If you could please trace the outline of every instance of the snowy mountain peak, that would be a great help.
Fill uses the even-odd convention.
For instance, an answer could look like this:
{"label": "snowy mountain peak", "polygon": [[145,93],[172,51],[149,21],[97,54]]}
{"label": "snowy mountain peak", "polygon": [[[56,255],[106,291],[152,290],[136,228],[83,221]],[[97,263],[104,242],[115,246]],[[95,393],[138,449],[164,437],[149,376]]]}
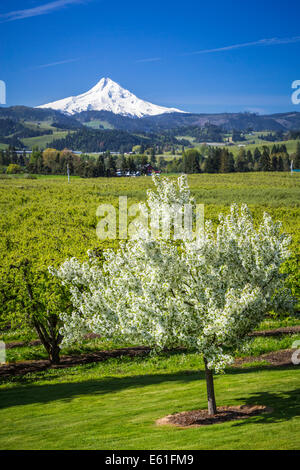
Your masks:
{"label": "snowy mountain peak", "polygon": [[108,111],[125,116],[136,117],[150,116],[175,112],[185,112],[175,108],[168,108],[150,103],[137,98],[134,94],[123,88],[117,83],[107,77],[103,77],[95,86],[85,93],[77,96],[73,96],[43,105],[38,106],[38,108],[51,108],[60,111],[65,114],[72,115],[85,111]]}
{"label": "snowy mountain peak", "polygon": [[117,83],[113,81],[108,77],[104,77],[100,79],[100,81],[89,91],[96,91],[103,90],[105,87],[109,86],[118,85]]}

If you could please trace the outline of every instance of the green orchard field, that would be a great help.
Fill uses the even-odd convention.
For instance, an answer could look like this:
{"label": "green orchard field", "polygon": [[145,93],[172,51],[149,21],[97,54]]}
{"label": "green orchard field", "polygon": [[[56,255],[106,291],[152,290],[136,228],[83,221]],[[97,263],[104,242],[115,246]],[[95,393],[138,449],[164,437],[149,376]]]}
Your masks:
{"label": "green orchard field", "polygon": [[[4,265],[25,256],[34,259],[37,263],[45,265],[56,265],[71,256],[84,257],[87,250],[102,245],[114,245],[114,242],[103,242],[97,238],[96,227],[99,220],[96,216],[96,208],[103,203],[110,203],[118,208],[118,197],[127,195],[128,205],[145,199],[147,189],[153,187],[151,177],[125,178],[109,178],[81,179],[73,176],[69,185],[65,176],[47,177],[40,176],[36,179],[26,179],[21,177],[0,179],[0,202],[1,206],[0,223],[2,235],[0,249]],[[300,227],[300,175],[285,173],[257,173],[198,175],[190,175],[188,179],[191,190],[197,202],[205,204],[205,218],[217,223],[219,213],[228,211],[231,203],[248,204],[256,221],[260,220],[263,212],[268,211],[273,218],[282,222],[284,230],[293,236],[292,248],[294,262],[299,251]]]}
{"label": "green orchard field", "polygon": [[[262,404],[273,408],[272,413],[243,420],[196,428],[182,429],[155,426],[155,420],[171,413],[207,407],[203,362],[196,353],[177,353],[131,358],[126,356],[64,369],[55,369],[2,379],[0,383],[0,449],[298,449],[300,444],[299,367],[291,366],[272,367],[266,362],[254,362],[227,369],[225,375],[215,376],[217,405]],[[128,196],[128,204],[145,199],[147,189],[153,187],[150,177],[81,179],[73,177],[69,185],[65,177],[40,177],[29,179],[20,177],[0,179],[1,270],[25,257],[31,259],[37,268],[58,264],[72,255],[84,260],[87,249],[117,245],[115,241],[105,242],[98,240],[96,233],[97,219],[96,210],[100,203],[111,203],[117,208],[119,196]],[[292,273],[290,284],[295,294],[299,288],[300,190],[300,175],[284,173],[258,173],[191,175],[188,180],[197,203],[205,203],[205,217],[217,224],[219,212],[228,212],[231,203],[247,203],[257,223],[265,210],[275,219],[282,221],[283,229],[294,237],[291,248],[293,255],[286,268]],[[293,341],[300,339],[299,333],[285,337],[255,338],[247,355],[257,356],[267,352],[291,348]],[[42,346],[28,347],[7,350],[8,362],[46,358]],[[120,345],[95,339],[63,350],[63,354],[82,353],[100,349],[116,348]],[[33,339],[32,332],[20,329],[0,332],[0,339],[7,341]],[[264,329],[300,324],[299,319],[267,319],[259,328]]]}

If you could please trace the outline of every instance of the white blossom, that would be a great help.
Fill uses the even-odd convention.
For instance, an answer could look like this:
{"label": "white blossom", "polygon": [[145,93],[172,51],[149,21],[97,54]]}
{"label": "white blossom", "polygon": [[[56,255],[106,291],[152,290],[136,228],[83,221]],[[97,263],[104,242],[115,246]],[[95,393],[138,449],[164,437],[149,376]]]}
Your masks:
{"label": "white blossom", "polygon": [[[228,215],[220,214],[218,227],[215,231],[211,222],[206,222],[204,231],[193,240],[188,237],[176,242],[157,236],[154,240],[144,227],[139,227],[144,236],[122,243],[117,251],[105,250],[102,262],[90,251],[89,261],[81,263],[74,258],[67,260],[56,270],[50,270],[70,287],[74,310],[72,316],[62,314],[64,343],[76,342],[88,331],[100,334],[103,338],[121,338],[135,343],[146,344],[156,349],[183,347],[195,350],[205,356],[209,368],[218,372],[233,361],[233,351],[242,347],[249,332],[258,326],[267,311],[290,308],[293,302],[288,291],[284,287],[285,276],[280,273],[280,267],[289,256],[290,238],[281,232],[281,224],[273,222],[269,214],[264,214],[261,224],[256,228],[246,204],[239,207],[233,204]],[[161,211],[164,217],[169,217],[168,209],[194,203],[190,195],[186,177],[182,176],[174,183],[167,179],[153,178],[157,191],[149,191],[146,204],[142,205],[141,210]]]}

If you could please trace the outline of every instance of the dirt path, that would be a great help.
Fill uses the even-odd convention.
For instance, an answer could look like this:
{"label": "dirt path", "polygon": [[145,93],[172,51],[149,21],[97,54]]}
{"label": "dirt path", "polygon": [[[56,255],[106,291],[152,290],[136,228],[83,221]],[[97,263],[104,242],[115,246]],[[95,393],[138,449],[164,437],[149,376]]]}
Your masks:
{"label": "dirt path", "polygon": [[112,350],[99,351],[92,353],[77,355],[62,356],[59,365],[51,365],[48,360],[35,360],[12,363],[0,365],[0,377],[7,377],[15,375],[23,375],[29,373],[37,372],[45,370],[49,368],[55,369],[60,368],[64,368],[95,362],[101,362],[109,359],[110,358],[125,356],[134,357],[148,354],[150,352],[150,348],[146,347],[134,347],[130,348],[123,348]]}
{"label": "dirt path", "polygon": [[275,329],[269,330],[255,331],[249,334],[249,336],[253,336],[257,337],[258,336],[262,337],[271,336],[278,336],[288,334],[293,334],[300,333],[300,324],[299,326],[283,327]]}
{"label": "dirt path", "polygon": [[[20,362],[0,365],[0,379],[18,375],[23,375],[29,373],[33,373],[45,370],[50,368],[55,369],[66,368],[89,363],[100,362],[113,358],[125,356],[131,357],[144,356],[150,353],[150,348],[146,347],[133,347],[104,351],[100,351],[88,354],[65,356],[61,356],[61,361],[59,365],[51,365],[49,361],[45,360],[37,360]],[[275,367],[292,365],[292,355],[294,350],[290,349],[286,349],[264,354],[258,357],[253,356],[242,358],[237,358],[232,366],[233,367],[238,367],[246,363],[257,362],[266,362],[271,366]]]}

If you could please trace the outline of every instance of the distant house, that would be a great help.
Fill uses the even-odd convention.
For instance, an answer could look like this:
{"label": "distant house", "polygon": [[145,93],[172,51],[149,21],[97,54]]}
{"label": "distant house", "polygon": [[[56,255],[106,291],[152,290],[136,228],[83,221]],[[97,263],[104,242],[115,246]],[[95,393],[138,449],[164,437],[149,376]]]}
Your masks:
{"label": "distant house", "polygon": [[161,171],[154,168],[149,164],[148,164],[144,166],[142,172],[138,171],[122,171],[121,169],[117,169],[116,172],[116,176],[119,177],[134,177],[141,176],[141,174],[149,176],[153,174],[153,173],[157,174],[161,173]]}
{"label": "distant house", "polygon": [[134,172],[126,171],[122,171],[121,169],[117,169],[116,174],[117,177],[134,177],[139,176],[141,175],[139,171],[132,171]]}
{"label": "distant house", "polygon": [[154,173],[156,174],[160,174],[161,172],[161,171],[154,168],[151,164],[147,164],[146,166],[145,164],[145,168],[144,170],[146,175],[150,176],[151,175]]}
{"label": "distant house", "polygon": [[26,155],[30,155],[32,154],[32,150],[25,150],[27,151],[23,150],[16,150],[15,154],[16,153],[18,155],[24,155],[24,152]]}

